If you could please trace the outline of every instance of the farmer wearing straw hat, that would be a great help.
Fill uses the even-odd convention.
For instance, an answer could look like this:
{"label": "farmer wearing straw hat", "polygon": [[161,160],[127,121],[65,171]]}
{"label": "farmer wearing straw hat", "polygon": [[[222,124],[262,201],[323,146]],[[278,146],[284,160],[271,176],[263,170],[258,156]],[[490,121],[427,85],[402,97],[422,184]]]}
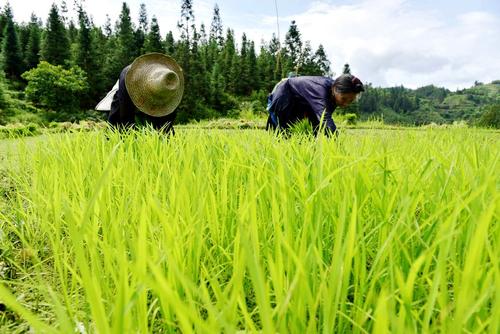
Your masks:
{"label": "farmer wearing straw hat", "polygon": [[121,128],[133,127],[138,120],[151,125],[156,129],[169,133],[174,133],[173,125],[176,115],[176,109],[182,99],[184,88],[184,80],[183,71],[173,58],[160,53],[151,53],[136,58],[133,63],[122,70],[118,81],[110,93],[97,105],[96,110],[109,110],[108,121],[111,125]]}
{"label": "farmer wearing straw hat", "polygon": [[335,80],[326,77],[316,76],[290,77],[281,81],[277,84],[268,98],[268,108],[269,116],[266,128],[286,132],[295,123],[303,119],[308,119],[314,129],[314,134],[317,135],[319,129],[323,127],[327,136],[336,133],[336,126],[332,118],[332,114],[337,106],[343,107],[348,105],[353,102],[356,98],[364,89],[362,82],[355,76],[348,74],[343,74]]}

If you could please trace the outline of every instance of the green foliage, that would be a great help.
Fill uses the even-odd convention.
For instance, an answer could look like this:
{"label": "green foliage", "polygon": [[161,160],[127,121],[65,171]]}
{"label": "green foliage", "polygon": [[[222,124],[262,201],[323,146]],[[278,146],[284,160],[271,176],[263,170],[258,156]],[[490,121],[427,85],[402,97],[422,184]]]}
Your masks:
{"label": "green foliage", "polygon": [[487,112],[486,110],[481,116],[478,122],[478,126],[489,127],[499,129],[500,129],[500,104],[496,104],[498,105],[493,105],[487,108]]}
{"label": "green foliage", "polygon": [[164,44],[165,53],[168,55],[173,56],[175,56],[175,42],[172,31],[169,31],[166,36]]}
{"label": "green foliage", "polygon": [[149,29],[148,23],[148,19],[146,7],[145,3],[141,3],[139,13],[139,23],[138,28],[134,31],[135,41],[135,49],[139,51],[140,54],[144,53],[145,46],[148,33]]}
{"label": "green foliage", "polygon": [[[213,17],[208,34],[203,24],[196,25],[192,1],[182,0],[179,24],[181,39],[175,40],[172,31],[162,40],[157,20],[154,16],[149,25],[145,4],[140,5],[137,28],[132,22],[128,5],[123,3],[119,19],[113,28],[109,15],[103,28],[95,26],[84,9],[84,2],[75,3],[78,21],[71,20],[65,2],[60,2],[60,8],[53,4],[45,28],[34,14],[29,24],[13,24],[21,54],[21,60],[9,62],[19,69],[7,73],[9,93],[5,94],[2,121],[17,119],[30,120],[38,117],[30,103],[26,103],[27,117],[22,117],[19,108],[23,108],[25,81],[9,79],[14,75],[37,66],[41,57],[54,64],[66,66],[77,65],[85,72],[89,89],[79,95],[80,109],[92,109],[114,84],[123,68],[128,65],[140,54],[146,52],[164,52],[174,57],[184,70],[186,84],[184,97],[178,109],[179,121],[184,122],[206,118],[234,116],[241,114],[241,106],[259,97],[259,103],[266,104],[267,95],[282,78],[292,71],[300,75],[317,75],[332,76],[330,62],[322,44],[314,51],[309,41],[304,41],[295,20],[290,26],[283,47],[273,33],[269,41],[262,41],[259,53],[255,49],[255,43],[244,33],[241,42],[236,42],[233,29],[223,27],[219,6],[214,6]],[[454,92],[431,85],[413,90],[402,87],[380,88],[367,84],[366,91],[357,102],[346,108],[339,108],[335,113],[356,113],[360,119],[382,118],[387,122],[412,125],[451,123],[457,120],[464,120],[474,125],[490,105],[500,104],[500,86],[496,81],[490,84],[477,82],[474,87]],[[9,54],[16,55],[16,43],[6,42],[10,34],[6,34],[12,15],[9,5],[0,14],[0,43]],[[56,113],[43,113],[50,119],[74,120],[89,114],[75,111],[70,114]],[[67,109],[74,108],[73,102]]]}
{"label": "green foliage", "polygon": [[7,78],[17,80],[19,80],[23,70],[23,66],[22,51],[19,40],[13,17],[12,9],[8,3],[4,10],[3,15],[5,22],[2,41],[0,58],[0,67],[4,72]]}
{"label": "green foliage", "polygon": [[65,65],[70,58],[70,45],[62,17],[59,14],[58,6],[54,3],[51,8],[49,14],[43,40],[41,54],[43,60],[54,65]]}
{"label": "green foliage", "polygon": [[145,53],[154,52],[165,53],[164,47],[162,41],[160,30],[157,19],[153,16],[151,23],[149,32],[146,39],[144,47],[144,51]]}
{"label": "green foliage", "polygon": [[116,36],[110,40],[108,47],[110,54],[108,57],[108,62],[105,71],[107,77],[110,78],[110,82],[114,83],[119,75],[122,69],[131,63],[140,52],[136,46],[136,37],[134,33],[134,29],[130,15],[130,9],[126,3],[124,2],[121,9],[120,18],[118,22]]}
{"label": "green foliage", "polygon": [[213,16],[210,29],[210,33],[209,37],[210,41],[214,41],[219,49],[223,48],[224,43],[223,28],[220,12],[220,10],[217,4],[215,4],[213,12]]}
{"label": "green foliage", "polygon": [[6,126],[0,126],[0,139],[8,138],[12,138],[27,137],[37,135],[41,133],[37,124],[31,123],[26,124],[10,124]]}
{"label": "green foliage", "polygon": [[42,61],[37,68],[31,70],[23,74],[23,78],[29,82],[26,88],[26,94],[27,98],[42,107],[57,111],[69,112],[77,110],[79,105],[81,94],[87,91],[88,87],[86,75],[79,67],[74,66],[69,69],[65,69],[61,66],[52,65],[44,61]]}
{"label": "green foliage", "polygon": [[26,47],[25,55],[24,56],[26,65],[28,70],[36,67],[40,61],[41,41],[41,24],[38,18],[34,14],[31,16],[31,20],[28,26],[29,28],[29,36],[28,43]]}
{"label": "green foliage", "polygon": [[356,114],[352,113],[348,113],[344,115],[345,120],[348,125],[355,125],[357,123],[358,117]]}
{"label": "green foliage", "polygon": [[7,87],[5,83],[5,79],[3,74],[4,73],[0,72],[0,110],[1,110],[5,109],[8,105],[7,103],[7,99],[6,95]]}

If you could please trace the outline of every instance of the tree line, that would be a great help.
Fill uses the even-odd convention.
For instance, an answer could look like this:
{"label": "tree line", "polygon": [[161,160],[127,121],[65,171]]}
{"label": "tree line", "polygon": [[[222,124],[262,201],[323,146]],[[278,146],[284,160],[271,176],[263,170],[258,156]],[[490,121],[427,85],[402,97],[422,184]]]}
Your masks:
{"label": "tree line", "polygon": [[[292,22],[282,46],[274,34],[269,42],[263,40],[258,53],[255,44],[244,32],[240,40],[236,40],[234,29],[223,27],[220,9],[215,5],[210,26],[196,24],[192,0],[183,0],[177,25],[181,36],[176,40],[172,31],[162,34],[156,16],[149,18],[145,4],[141,4],[137,24],[133,22],[128,4],[123,2],[118,20],[113,24],[109,15],[104,26],[96,26],[82,4],[75,3],[76,20],[70,19],[65,0],[59,5],[53,3],[45,24],[33,13],[28,24],[19,24],[15,22],[11,6],[7,3],[0,13],[1,66],[7,80],[23,90],[27,81],[34,76],[23,74],[36,68],[43,62],[60,67],[60,71],[78,67],[84,73],[85,89],[77,93],[79,108],[92,108],[114,84],[121,70],[142,53],[159,52],[173,56],[184,70],[186,78],[185,96],[180,107],[180,121],[207,117],[224,116],[235,107],[241,97],[263,98],[281,78],[292,72],[308,75],[330,75],[330,62],[321,44],[314,52],[309,41],[304,42],[296,24]],[[68,109],[63,100],[57,107]]]}
{"label": "tree line", "polygon": [[[138,17],[134,24],[128,4],[123,2],[118,18],[113,24],[109,14],[103,27],[95,24],[81,2],[76,2],[71,16],[65,1],[52,5],[45,23],[33,13],[28,23],[17,23],[9,2],[0,11],[0,122],[8,99],[3,92],[7,87],[15,91],[17,95],[42,109],[52,111],[57,119],[71,119],[76,110],[91,110],[114,84],[121,70],[142,53],[159,52],[173,56],[184,70],[186,79],[185,94],[179,109],[179,121],[184,122],[206,118],[231,116],[242,100],[256,101],[256,109],[264,110],[267,95],[278,81],[290,75],[317,75],[332,76],[331,64],[322,45],[313,51],[310,41],[304,41],[295,20],[291,22],[283,43],[273,34],[269,41],[260,41],[260,49],[244,32],[238,40],[233,29],[224,27],[221,12],[217,4],[213,7],[213,16],[209,26],[197,23],[193,7],[193,0],[182,0],[178,24],[179,38],[174,38],[173,32],[162,33],[157,19],[154,15],[150,18],[145,4],[141,4]],[[476,120],[486,111],[500,104],[498,81],[485,86],[477,82],[472,89],[453,92],[443,88],[428,86],[413,90],[404,87],[380,88],[369,84],[359,101],[339,112],[356,114],[362,118],[381,117],[387,122],[408,124],[445,123],[459,119]],[[343,73],[350,73],[350,68],[346,63]],[[24,103],[22,108],[33,108]]]}

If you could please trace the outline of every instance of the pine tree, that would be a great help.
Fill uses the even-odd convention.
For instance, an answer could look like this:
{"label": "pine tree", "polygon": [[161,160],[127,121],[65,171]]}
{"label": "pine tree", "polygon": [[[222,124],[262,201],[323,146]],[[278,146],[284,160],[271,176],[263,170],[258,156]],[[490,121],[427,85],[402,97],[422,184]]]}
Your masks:
{"label": "pine tree", "polygon": [[77,9],[79,29],[76,41],[77,46],[76,51],[74,62],[77,65],[86,72],[88,77],[91,77],[88,72],[92,58],[91,53],[92,49],[91,32],[91,28],[89,19],[81,4],[79,4]]}
{"label": "pine tree", "polygon": [[12,9],[8,3],[3,12],[6,21],[3,33],[1,55],[1,66],[7,78],[10,79],[19,80],[23,70],[21,49],[13,17]]}
{"label": "pine tree", "polygon": [[151,23],[149,32],[147,36],[144,48],[144,53],[155,52],[163,53],[165,52],[163,46],[163,44],[161,40],[160,28],[157,21],[156,17],[153,16]]}
{"label": "pine tree", "polygon": [[118,25],[117,36],[117,44],[116,65],[121,69],[131,63],[139,53],[136,47],[136,41],[134,35],[134,29],[130,15],[130,10],[127,4],[123,3],[119,21]]}
{"label": "pine tree", "polygon": [[148,17],[147,13],[146,6],[143,2],[140,6],[139,17],[139,24],[138,29],[144,33],[145,34],[147,34],[149,32],[148,21]]}
{"label": "pine tree", "polygon": [[29,38],[25,54],[25,61],[28,70],[36,67],[40,60],[41,38],[41,22],[33,12],[29,25]]}
{"label": "pine tree", "polygon": [[111,20],[108,14],[106,14],[106,19],[104,27],[104,34],[108,39],[112,36],[113,32],[111,24]]}
{"label": "pine tree", "polygon": [[260,86],[260,82],[258,72],[257,63],[257,59],[254,41],[250,41],[248,49],[247,58],[246,63],[247,61],[249,79],[249,83],[248,85],[250,89],[247,93],[250,93],[255,90],[258,90]]}
{"label": "pine tree", "polygon": [[245,33],[243,33],[242,38],[242,42],[239,57],[236,57],[233,64],[233,69],[232,78],[235,88],[235,93],[239,95],[246,95],[251,90],[250,85],[250,76],[248,62],[248,49],[249,47],[247,38]]}
{"label": "pine tree", "polygon": [[57,5],[53,4],[50,11],[44,38],[43,40],[41,53],[42,59],[54,65],[64,65],[66,61],[70,59],[70,48],[66,30],[59,14],[59,11]]}
{"label": "pine tree", "polygon": [[172,31],[169,31],[166,36],[164,45],[165,53],[168,55],[174,56],[175,54],[175,42]]}
{"label": "pine tree", "polygon": [[27,66],[26,63],[26,56],[28,43],[29,39],[30,31],[29,22],[28,24],[22,23],[22,24],[17,26],[16,28],[19,40],[19,44],[21,52],[22,60],[22,72],[26,71]]}
{"label": "pine tree", "polygon": [[194,17],[194,12],[192,6],[192,0],[183,0],[181,7],[181,19],[178,23],[178,27],[181,32],[181,41],[187,42],[188,47],[190,43],[191,33],[195,29]]}
{"label": "pine tree", "polygon": [[61,8],[60,17],[61,20],[65,26],[68,25],[69,27],[69,23],[68,14],[69,10],[68,10],[66,1],[64,0],[62,0],[60,8]]}
{"label": "pine tree", "polygon": [[67,33],[68,39],[70,44],[72,44],[76,43],[78,36],[78,29],[75,25],[74,21],[72,20],[70,20],[68,24]]}
{"label": "pine tree", "polygon": [[195,76],[199,74],[192,67],[198,65],[192,61],[193,53],[193,48],[197,53],[197,45],[193,45],[193,37],[197,39],[197,33],[195,29],[194,21],[195,19],[191,0],[183,0],[181,7],[181,20],[177,23],[181,34],[180,39],[176,46],[175,58],[183,70],[185,81],[185,88],[184,97],[178,109],[179,113],[178,118],[179,122],[187,122],[188,120],[196,118],[197,111],[199,104],[197,98],[199,95],[195,88],[197,84]]}
{"label": "pine tree", "polygon": [[214,8],[213,17],[210,30],[210,34],[209,38],[212,42],[213,39],[217,44],[220,50],[224,46],[223,27],[219,8],[217,4],[215,4]]}
{"label": "pine tree", "polygon": [[82,5],[78,3],[77,7],[78,21],[79,28],[75,44],[75,51],[73,63],[81,68],[86,74],[89,85],[89,89],[85,97],[81,99],[83,106],[87,107],[91,107],[93,103],[102,93],[103,88],[102,83],[102,73],[100,64],[100,60],[103,60],[99,52],[99,45],[95,39],[93,31],[94,28],[89,18]]}
{"label": "pine tree", "polygon": [[223,49],[221,55],[222,72],[225,79],[227,91],[234,93],[235,89],[234,84],[234,80],[231,73],[236,71],[232,68],[235,66],[234,61],[237,60],[236,49],[234,38],[234,32],[230,29],[228,29],[227,32]]}
{"label": "pine tree", "polygon": [[[7,21],[5,14],[4,15],[5,9],[0,12],[0,46],[2,45],[3,35],[3,34]],[[1,11],[1,6],[0,9]]]}
{"label": "pine tree", "polygon": [[194,27],[193,33],[191,50],[190,55],[190,65],[189,67],[191,71],[189,74],[191,82],[190,85],[193,92],[196,92],[197,100],[196,98],[197,105],[203,105],[204,101],[209,98],[209,91],[208,86],[209,74],[206,70],[201,53],[200,42],[200,35]]}
{"label": "pine tree", "polygon": [[260,85],[264,90],[269,91],[271,90],[275,83],[274,81],[275,61],[275,57],[270,53],[269,49],[269,45],[262,41],[260,50],[259,55],[257,59],[257,66],[259,78]]}
{"label": "pine tree", "polygon": [[139,23],[138,28],[135,32],[135,35],[136,45],[135,47],[137,51],[138,49],[138,53],[143,53],[145,46],[147,36],[149,31],[147,11],[146,6],[143,2],[140,6],[139,17]]}
{"label": "pine tree", "polygon": [[225,81],[221,67],[220,61],[216,61],[211,72],[209,90],[210,88],[210,99],[209,101],[213,109],[217,110],[220,114],[225,115],[227,114],[227,110],[224,109],[223,101],[224,97],[224,93],[226,88],[225,85]]}
{"label": "pine tree", "polygon": [[303,59],[303,44],[301,39],[301,35],[299,31],[295,21],[292,21],[289,29],[286,35],[285,42],[284,63],[284,73],[285,77],[289,72],[293,72],[297,73],[302,65]]}
{"label": "pine tree", "polygon": [[268,47],[269,53],[272,57],[273,71],[274,71],[273,76],[270,81],[274,82],[272,86],[283,77],[282,72],[283,74],[284,61],[285,61],[282,49],[279,40],[274,33]]}
{"label": "pine tree", "polygon": [[331,71],[331,63],[327,56],[323,46],[324,45],[320,44],[314,56],[314,61],[321,72],[321,75],[326,76],[333,76],[333,74]]}
{"label": "pine tree", "polygon": [[303,75],[308,75],[312,76],[321,75],[321,70],[317,67],[315,62],[314,61],[314,56],[312,52],[312,48],[310,42],[311,41],[306,41],[303,48],[301,58],[301,65],[300,70],[301,71],[296,74]]}
{"label": "pine tree", "polygon": [[200,47],[203,47],[207,45],[208,43],[207,35],[206,33],[206,29],[204,23],[202,23],[200,27],[199,40]]}

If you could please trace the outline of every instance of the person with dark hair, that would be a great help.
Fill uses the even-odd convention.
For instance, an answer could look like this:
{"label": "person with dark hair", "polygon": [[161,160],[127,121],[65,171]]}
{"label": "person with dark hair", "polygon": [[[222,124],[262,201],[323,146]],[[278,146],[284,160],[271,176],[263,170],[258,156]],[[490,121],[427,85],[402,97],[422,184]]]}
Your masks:
{"label": "person with dark hair", "polygon": [[336,126],[332,118],[332,114],[337,106],[344,107],[353,102],[359,94],[364,91],[363,83],[356,77],[350,74],[343,74],[334,80],[328,77],[314,76],[291,77],[283,80],[277,84],[268,98],[268,108],[269,114],[266,129],[276,130],[286,132],[295,123],[303,119],[308,119],[312,126],[316,136],[320,128],[324,128],[326,135],[333,135],[336,131]]}
{"label": "person with dark hair", "polygon": [[158,53],[149,53],[136,58],[132,64],[127,66],[123,69],[115,86],[97,106],[97,110],[109,111],[108,122],[117,129],[126,129],[134,127],[138,123],[148,124],[157,129],[169,134],[174,134],[173,124],[176,117],[176,109],[182,99],[184,88],[184,80],[183,71],[174,59],[169,56]]}

